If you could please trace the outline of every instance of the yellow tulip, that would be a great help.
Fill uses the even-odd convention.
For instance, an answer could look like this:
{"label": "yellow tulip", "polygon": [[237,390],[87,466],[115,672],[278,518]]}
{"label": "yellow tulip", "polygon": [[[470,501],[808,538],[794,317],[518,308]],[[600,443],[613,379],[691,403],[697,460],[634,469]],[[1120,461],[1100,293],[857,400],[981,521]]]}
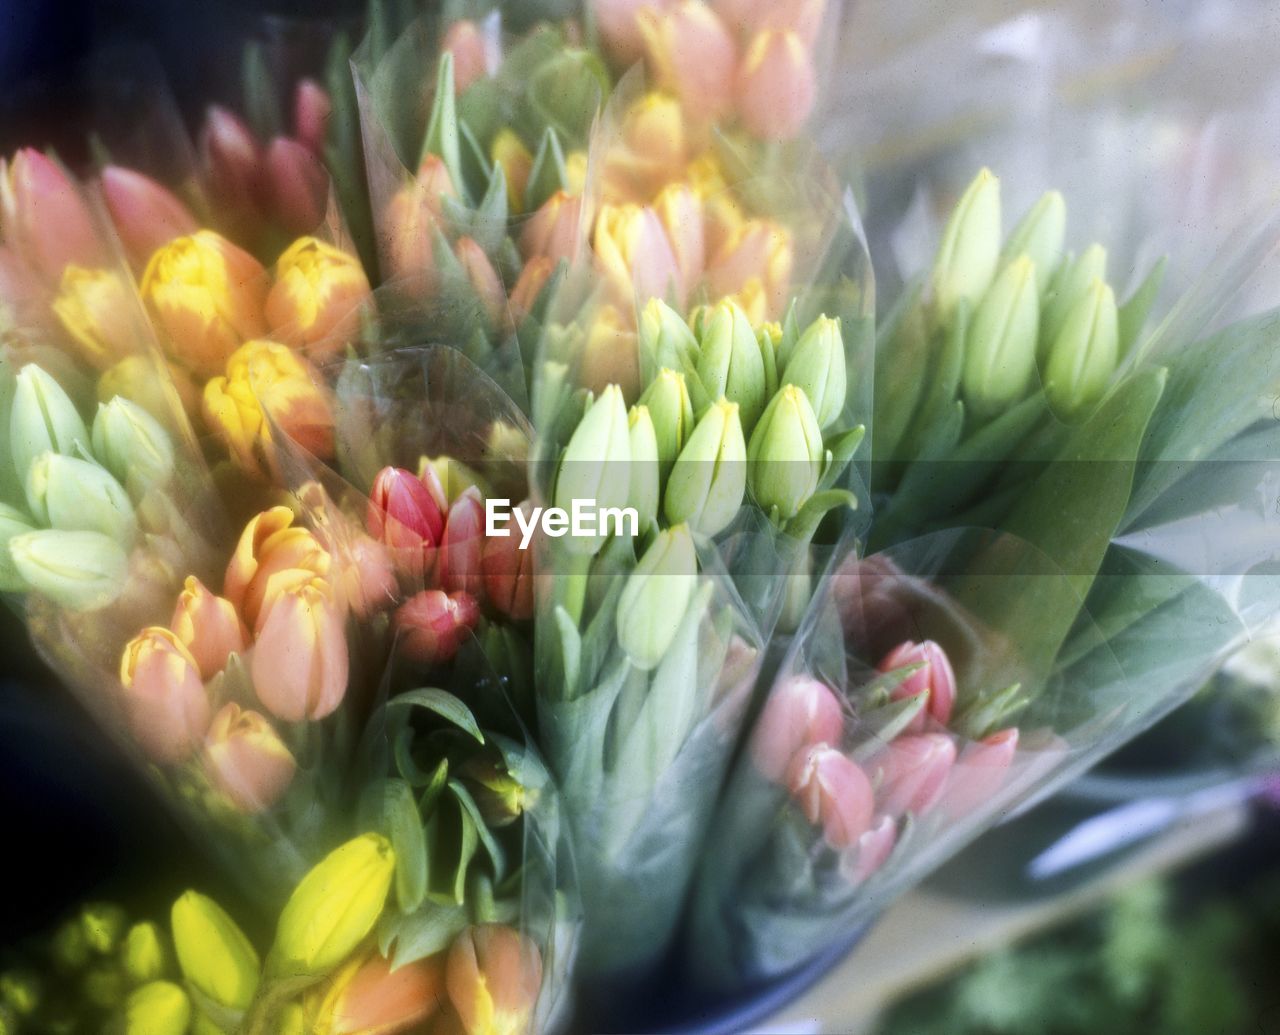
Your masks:
{"label": "yellow tulip", "polygon": [[257,952],[233,919],[214,900],[189,890],[174,903],[170,914],[176,955],[183,974],[190,986],[213,1003],[231,1010],[244,1010],[251,1004],[258,987],[261,965]]}
{"label": "yellow tulip", "polygon": [[136,350],[138,339],[132,291],[119,274],[110,270],[86,268],[72,265],[67,267],[62,275],[58,294],[52,302],[52,308],[64,328],[80,347],[84,358],[97,367],[104,367]]}
{"label": "yellow tulip", "polygon": [[278,258],[275,269],[275,281],[266,299],[265,313],[272,338],[304,351],[313,359],[322,360],[337,354],[359,335],[362,308],[370,301],[371,289],[359,259],[314,237],[301,237]]}

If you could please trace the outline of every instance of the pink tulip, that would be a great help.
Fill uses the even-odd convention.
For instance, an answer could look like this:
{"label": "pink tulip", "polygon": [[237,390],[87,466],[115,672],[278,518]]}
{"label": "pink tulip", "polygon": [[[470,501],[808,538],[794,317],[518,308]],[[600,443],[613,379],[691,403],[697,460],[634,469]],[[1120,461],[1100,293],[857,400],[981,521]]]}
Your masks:
{"label": "pink tulip", "polygon": [[945,651],[934,641],[917,642],[908,640],[898,645],[879,662],[878,669],[882,674],[913,665],[923,666],[907,676],[892,692],[893,700],[903,700],[921,695],[925,696],[925,704],[913,719],[909,728],[911,732],[923,732],[927,715],[944,727],[950,720],[957,693],[956,676]]}
{"label": "pink tulip", "polygon": [[464,592],[479,600],[484,593],[484,579],[482,567],[485,524],[485,506],[479,491],[473,486],[464,491],[450,506],[439,546],[437,575],[440,586],[448,593]]}
{"label": "pink tulip", "polygon": [[946,798],[946,811],[956,816],[967,815],[988,804],[1004,783],[1017,752],[1019,729],[1011,727],[997,732],[979,741],[967,744],[960,753],[952,775]]}
{"label": "pink tulip", "polygon": [[781,781],[793,759],[804,749],[818,744],[839,745],[843,734],[844,716],[840,702],[833,691],[823,683],[807,675],[794,675],[781,682],[770,694],[761,713],[752,739],[751,754],[756,767],[763,776],[772,781]]}
{"label": "pink tulip", "polygon": [[841,859],[841,872],[849,883],[855,885],[863,883],[881,868],[892,853],[897,841],[896,823],[889,816],[881,816],[859,837],[853,851]]}
{"label": "pink tulip", "polygon": [[559,191],[554,194],[536,210],[525,224],[520,235],[521,254],[528,260],[541,256],[557,263],[563,260],[573,261],[579,253],[582,243],[581,232],[582,198]]}
{"label": "pink tulip", "polygon": [[36,275],[50,287],[56,287],[67,265],[100,266],[105,256],[90,211],[75,182],[50,158],[28,147],[18,151],[10,161],[0,160],[0,232],[4,243]]}
{"label": "pink tulip", "polygon": [[123,704],[128,725],[142,750],[150,760],[159,764],[176,764],[186,759],[198,746],[210,723],[210,706],[196,661],[177,637],[166,628],[146,628],[126,646],[121,659],[120,677],[123,688]]}
{"label": "pink tulip", "polygon": [[674,183],[663,189],[655,200],[653,206],[672,246],[680,276],[682,293],[686,297],[691,297],[705,271],[706,261],[705,223],[702,203],[696,192],[686,184]]}
{"label": "pink tulip", "polygon": [[740,39],[750,40],[763,30],[791,30],[798,35],[808,49],[814,47],[825,14],[826,0],[711,0],[712,7],[732,32]]}
{"label": "pink tulip", "polygon": [[205,680],[211,679],[224,668],[231,653],[244,654],[250,641],[249,633],[234,606],[230,601],[212,594],[195,576],[187,576],[169,627],[190,652]]}
{"label": "pink tulip", "polygon": [[662,225],[653,209],[628,204],[619,206],[604,205],[596,221],[593,244],[597,262],[613,290],[617,303],[622,306],[638,304],[640,308],[651,298],[667,299],[675,296],[678,307],[683,307],[684,299],[680,290],[682,280],[673,248]]}
{"label": "pink tulip", "polygon": [[489,74],[487,47],[483,34],[474,21],[464,19],[456,22],[446,31],[441,51],[452,55],[455,88],[458,94],[465,92],[468,87]]}
{"label": "pink tulip", "polygon": [[194,233],[199,228],[195,217],[175,195],[154,180],[138,172],[118,166],[107,166],[100,175],[103,195],[114,225],[129,258],[138,267],[142,267],[153,252],[174,239]]}
{"label": "pink tulip", "polygon": [[383,545],[367,535],[357,535],[348,547],[346,561],[342,573],[343,585],[349,605],[356,617],[363,619],[391,607],[398,599],[398,588],[390,553]]}
{"label": "pink tulip", "polygon": [[598,30],[605,50],[616,66],[623,69],[628,68],[643,58],[645,53],[645,39],[639,21],[641,14],[646,11],[662,11],[670,5],[670,0],[593,0],[592,5]]}
{"label": "pink tulip", "polygon": [[289,234],[298,236],[313,233],[324,220],[328,203],[329,177],[319,158],[303,144],[295,140],[280,137],[271,141],[265,156],[266,191],[270,213]]}
{"label": "pink tulip", "polygon": [[948,735],[939,733],[901,735],[891,743],[879,759],[882,777],[878,794],[881,810],[894,816],[908,813],[923,814],[935,806],[944,793],[956,756],[956,745]]}
{"label": "pink tulip", "polygon": [[259,229],[261,192],[262,146],[248,126],[233,113],[219,106],[213,106],[209,110],[201,132],[199,146],[210,199],[220,220],[237,231],[255,231]]}
{"label": "pink tulip", "polygon": [[874,794],[870,781],[858,765],[839,751],[825,744],[819,744],[804,749],[793,759],[787,779],[791,794],[811,824],[822,826],[825,839],[832,848],[843,849],[856,842],[871,824],[874,806]]}
{"label": "pink tulip", "polygon": [[793,261],[793,251],[790,233],[786,228],[772,221],[760,219],[748,219],[734,229],[717,250],[709,265],[707,279],[712,298],[739,296],[755,284],[763,294],[766,312],[761,318],[779,316],[784,309],[788,299]]}
{"label": "pink tulip", "polygon": [[749,132],[765,140],[780,141],[792,139],[800,132],[813,110],[817,92],[816,72],[812,57],[798,34],[793,31],[764,30],[758,34],[749,47],[738,73],[736,97],[739,117]]}
{"label": "pink tulip", "polygon": [[434,562],[436,548],[443,532],[445,504],[442,492],[435,492],[411,472],[400,468],[388,467],[380,471],[374,481],[366,514],[366,526],[370,534],[389,549],[396,568],[404,577],[422,585]]}
{"label": "pink tulip", "polygon": [[46,329],[51,331],[57,324],[53,321],[48,298],[49,286],[41,283],[27,263],[9,247],[0,244],[0,308],[17,329]]}
{"label": "pink tulip", "polygon": [[239,812],[251,814],[264,812],[277,803],[290,786],[297,769],[295,759],[266,718],[256,711],[242,710],[236,703],[228,703],[214,717],[205,740],[204,764],[211,781]]}
{"label": "pink tulip", "polygon": [[677,0],[674,4],[662,11],[651,9],[641,11],[637,16],[644,39],[647,58],[658,84],[676,95],[687,113],[696,120],[712,121],[718,118],[731,106],[738,53],[733,38],[713,10],[700,0]]}
{"label": "pink tulip", "polygon": [[343,611],[325,580],[315,578],[281,591],[266,603],[251,656],[250,673],[259,700],[273,716],[288,722],[315,721],[332,713],[343,700],[348,682],[349,662]]}
{"label": "pink tulip", "polygon": [[472,289],[480,301],[486,317],[492,326],[500,325],[505,314],[506,294],[496,271],[482,248],[471,237],[461,237],[455,245],[455,254]]}
{"label": "pink tulip", "polygon": [[[504,615],[515,620],[526,620],[534,616],[535,553],[534,549],[521,549],[517,537],[513,534],[506,536],[492,536],[485,541],[481,563],[486,594],[491,605]],[[528,515],[529,504],[526,500],[518,507]]]}
{"label": "pink tulip", "polygon": [[277,506],[257,515],[246,524],[224,575],[223,594],[242,616],[250,630],[258,631],[266,605],[285,584],[297,585],[313,578],[325,578],[331,569],[332,558],[309,529],[293,526],[294,515],[287,507]]}
{"label": "pink tulip", "polygon": [[312,79],[303,79],[297,85],[294,100],[294,123],[296,139],[317,156],[323,155],[328,126],[332,111],[332,102],[326,90]]}
{"label": "pink tulip", "polygon": [[401,654],[413,662],[427,666],[442,664],[452,659],[480,619],[479,605],[473,597],[463,592],[446,593],[434,588],[418,593],[403,604],[395,613],[394,624],[399,636],[397,645]]}

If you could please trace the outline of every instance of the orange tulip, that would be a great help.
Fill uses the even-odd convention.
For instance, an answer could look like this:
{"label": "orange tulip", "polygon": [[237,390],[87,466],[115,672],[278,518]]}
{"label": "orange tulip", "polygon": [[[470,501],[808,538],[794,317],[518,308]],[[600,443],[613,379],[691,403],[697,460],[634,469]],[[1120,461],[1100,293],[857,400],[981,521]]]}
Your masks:
{"label": "orange tulip", "polygon": [[224,596],[230,601],[252,630],[256,630],[265,604],[286,584],[297,584],[313,578],[327,578],[331,569],[331,557],[309,529],[293,526],[293,513],[286,507],[278,506],[255,516],[245,527],[226,571],[224,583]]}
{"label": "orange tulip", "polygon": [[493,326],[500,325],[505,314],[506,296],[501,280],[483,249],[470,237],[461,237],[455,245],[455,255],[472,289],[480,301],[486,316]]}
{"label": "orange tulip", "polygon": [[234,605],[228,600],[213,594],[194,576],[188,576],[178,600],[170,627],[195,660],[203,678],[209,680],[223,669],[231,653],[244,654],[249,644],[249,633]]}
{"label": "orange tulip", "polygon": [[344,967],[335,980],[320,1008],[316,1035],[390,1035],[415,1030],[437,1013],[445,1002],[444,954],[439,954],[392,969],[391,962],[376,954]]}
{"label": "orange tulip", "polygon": [[391,557],[386,547],[367,535],[358,535],[348,547],[341,574],[342,584],[348,603],[356,617],[364,618],[392,606],[398,598],[398,588]]}
{"label": "orange tulip", "polygon": [[708,121],[718,119],[730,107],[737,61],[736,46],[732,36],[716,13],[701,0],[679,0],[662,12],[651,8],[638,13],[638,22],[645,41],[646,55],[657,84],[678,96],[687,113],[694,119]]}
{"label": "orange tulip", "polygon": [[399,190],[388,202],[380,224],[380,251],[390,279],[399,282],[408,294],[421,296],[434,291],[438,281],[438,268],[434,257],[433,230],[441,219],[443,198],[457,198],[457,190],[443,161],[434,154],[424,158],[415,178]]}
{"label": "orange tulip", "polygon": [[582,198],[559,190],[545,201],[526,222],[521,232],[520,243],[522,253],[527,260],[544,256],[554,264],[562,260],[574,261],[581,247]]}
{"label": "orange tulip", "polygon": [[449,952],[446,979],[449,998],[468,1035],[522,1035],[529,1030],[542,979],[542,965],[540,953],[532,941],[512,928],[495,924],[485,924],[468,929],[458,936]]}
{"label": "orange tulip", "polygon": [[489,75],[488,49],[482,31],[474,21],[463,19],[450,26],[444,37],[442,51],[452,55],[455,90],[460,94],[476,81]]}
{"label": "orange tulip", "polygon": [[250,672],[258,698],[272,715],[289,722],[321,719],[335,711],[345,695],[349,671],[344,612],[325,580],[313,578],[289,584],[268,596],[258,617],[255,642],[250,659]]}
{"label": "orange tulip", "polygon": [[509,303],[513,317],[518,321],[529,315],[554,271],[556,264],[550,257],[538,255],[529,260],[522,270],[510,294]]}
{"label": "orange tulip", "polygon": [[709,289],[713,298],[736,298],[754,324],[780,317],[787,301],[793,263],[793,251],[789,232],[779,224],[759,219],[748,219],[732,232],[711,261],[707,275]]}
{"label": "orange tulip", "polygon": [[359,336],[362,308],[370,301],[371,289],[362,267],[356,258],[313,237],[301,237],[277,259],[274,283],[266,299],[265,314],[273,338],[305,352],[313,359],[322,360],[336,355]]}
{"label": "orange tulip", "polygon": [[133,735],[148,758],[160,764],[176,764],[189,756],[202,740],[210,721],[210,706],[197,664],[182,642],[169,629],[150,627],[145,629],[126,646],[121,659],[120,677],[124,692],[123,701],[126,718]]}
{"label": "orange tulip", "polygon": [[239,811],[252,814],[270,809],[284,795],[292,781],[297,767],[293,756],[265,717],[253,710],[242,710],[236,703],[228,703],[214,717],[205,740],[204,762],[211,781]]}

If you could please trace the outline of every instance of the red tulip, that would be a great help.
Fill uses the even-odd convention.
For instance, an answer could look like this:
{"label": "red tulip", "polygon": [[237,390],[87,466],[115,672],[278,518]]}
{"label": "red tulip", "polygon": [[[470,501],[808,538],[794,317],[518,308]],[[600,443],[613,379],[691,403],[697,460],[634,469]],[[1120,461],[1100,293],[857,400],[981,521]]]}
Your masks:
{"label": "red tulip", "polygon": [[366,517],[366,527],[371,535],[388,547],[397,570],[403,575],[421,585],[434,562],[435,550],[444,529],[444,500],[411,472],[400,468],[386,467],[376,476],[372,489]]}
{"label": "red tulip", "polygon": [[464,592],[477,599],[482,597],[484,590],[482,563],[485,523],[485,506],[479,491],[473,486],[463,492],[450,506],[437,553],[438,563],[437,575],[440,586],[448,593]]}
{"label": "red tulip", "polygon": [[434,589],[421,592],[410,598],[395,612],[394,625],[399,635],[398,648],[401,654],[410,660],[425,666],[442,664],[452,659],[480,619],[480,607],[473,597],[463,592],[447,593]]}

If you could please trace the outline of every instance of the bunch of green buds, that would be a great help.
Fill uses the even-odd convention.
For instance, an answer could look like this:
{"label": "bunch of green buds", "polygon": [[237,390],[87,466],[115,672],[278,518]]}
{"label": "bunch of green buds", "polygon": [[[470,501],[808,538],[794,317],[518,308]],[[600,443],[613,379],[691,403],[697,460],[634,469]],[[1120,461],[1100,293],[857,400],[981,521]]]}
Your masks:
{"label": "bunch of green buds", "polygon": [[42,368],[29,364],[15,374],[5,363],[0,369],[0,557],[0,589],[13,592],[37,591],[60,605],[77,610],[100,609],[115,600],[125,587],[129,555],[141,536],[139,514],[151,493],[169,483],[176,464],[172,442],[163,427],[142,408],[120,395],[100,405],[90,427],[64,389]]}

